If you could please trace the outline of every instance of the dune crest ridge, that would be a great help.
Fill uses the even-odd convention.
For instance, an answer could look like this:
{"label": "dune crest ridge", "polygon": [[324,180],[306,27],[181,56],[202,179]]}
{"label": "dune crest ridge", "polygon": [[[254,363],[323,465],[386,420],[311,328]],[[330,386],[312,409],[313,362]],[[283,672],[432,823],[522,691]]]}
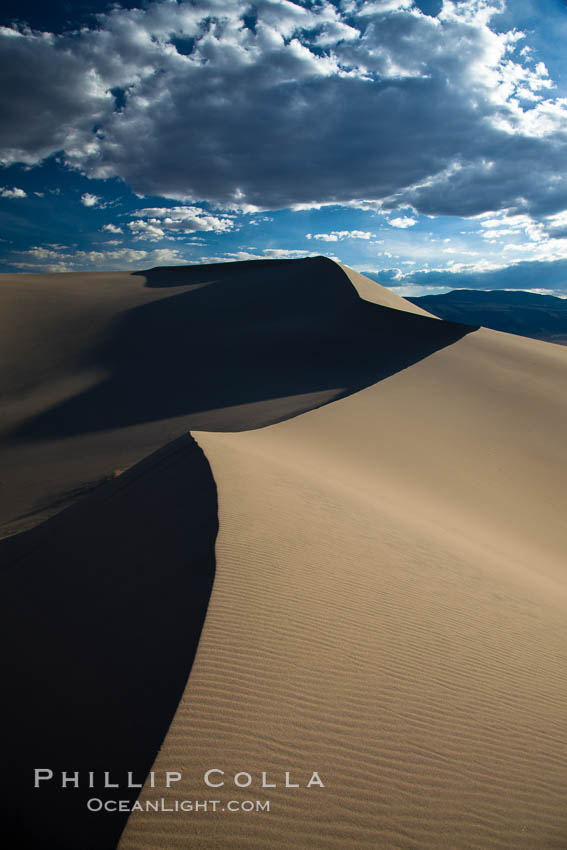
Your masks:
{"label": "dune crest ridge", "polygon": [[367,386],[453,342],[472,330],[471,326],[433,320],[423,311],[368,280],[376,303],[369,303],[338,264],[323,257],[285,261],[261,261],[152,269],[133,273],[80,273],[0,276],[0,393],[4,402],[0,410],[0,537],[27,529],[56,512],[119,470],[132,465],[189,429],[231,431],[255,428],[290,418]]}
{"label": "dune crest ridge", "polygon": [[[216,579],[193,671],[154,768],[184,770],[171,799],[271,800],[271,813],[131,814],[119,850],[167,848],[282,848],[290,846],[325,848],[364,847],[466,850],[560,848],[567,835],[563,790],[567,781],[567,673],[561,662],[567,640],[564,501],[566,478],[562,424],[567,413],[567,353],[560,347],[482,329],[359,392],[285,422],[244,433],[193,433],[210,462],[220,497]],[[318,770],[326,788],[260,788],[263,770],[272,782],[287,770],[302,778]],[[201,778],[208,768],[223,768],[228,779],[240,770],[254,776],[252,787],[208,789]],[[145,787],[139,800],[153,800],[156,791]]]}
{"label": "dune crest ridge", "polygon": [[[438,319],[351,270],[323,257],[301,260],[158,269],[133,274],[6,276],[0,294],[8,306],[0,380],[5,399],[0,426],[3,493],[1,554],[14,567],[6,573],[10,623],[27,647],[13,673],[27,695],[21,717],[15,699],[12,724],[14,754],[27,726],[47,742],[33,713],[38,693],[48,708],[42,723],[67,716],[59,710],[78,681],[87,697],[92,683],[74,646],[58,645],[65,623],[85,627],[82,645],[93,668],[105,719],[95,735],[90,722],[57,732],[68,748],[76,735],[86,759],[122,758],[146,722],[153,726],[139,769],[184,774],[167,792],[146,782],[138,800],[270,800],[270,812],[132,812],[121,835],[119,850],[286,848],[290,847],[431,850],[530,850],[565,846],[567,827],[563,791],[567,783],[567,675],[563,661],[567,636],[564,501],[567,483],[565,443],[567,348]],[[69,818],[60,846],[114,846],[124,820],[98,835]],[[100,654],[87,631],[100,612],[112,613],[112,631]],[[137,728],[127,724],[148,675],[156,700],[148,714],[135,712]],[[213,789],[203,783],[203,773],[223,769],[228,785]],[[34,642],[25,644],[28,625],[36,629],[42,662],[34,666]],[[236,788],[230,778],[240,770],[252,774],[252,786]],[[175,609],[171,651],[165,652],[169,608]],[[123,666],[121,652],[144,647],[135,663]],[[43,671],[57,668],[46,697]],[[116,685],[124,691],[115,703],[104,698]],[[315,770],[325,786],[305,787]],[[90,488],[91,493],[64,511],[60,508]],[[261,789],[263,772],[277,788]],[[286,771],[299,788],[284,788]],[[105,670],[105,652],[119,660]]]}

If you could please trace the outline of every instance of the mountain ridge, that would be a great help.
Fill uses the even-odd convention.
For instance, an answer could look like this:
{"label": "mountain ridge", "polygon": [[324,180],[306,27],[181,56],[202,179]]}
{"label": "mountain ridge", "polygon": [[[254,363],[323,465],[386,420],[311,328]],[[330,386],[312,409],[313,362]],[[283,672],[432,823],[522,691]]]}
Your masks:
{"label": "mountain ridge", "polygon": [[477,324],[498,331],[515,334],[558,344],[567,345],[567,300],[550,295],[518,290],[488,290],[458,289],[445,294],[407,297],[408,301],[427,310],[445,320],[468,322]]}

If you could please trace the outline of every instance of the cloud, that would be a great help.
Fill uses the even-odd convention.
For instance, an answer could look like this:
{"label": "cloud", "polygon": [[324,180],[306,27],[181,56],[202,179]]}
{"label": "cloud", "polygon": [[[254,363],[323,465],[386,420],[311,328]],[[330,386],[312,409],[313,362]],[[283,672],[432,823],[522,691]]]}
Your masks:
{"label": "cloud", "polygon": [[[216,256],[204,256],[200,258],[199,262],[206,263],[213,263],[234,262],[247,260],[270,259],[294,259],[319,256],[316,252],[308,252],[302,249],[263,249],[259,252],[252,249],[226,253]],[[327,255],[334,259],[338,259],[332,255]]]}
{"label": "cloud", "polygon": [[407,10],[413,5],[413,0],[362,0],[362,2],[350,2],[345,5],[351,11],[355,12],[362,17],[373,16],[380,13]]}
{"label": "cloud", "polygon": [[258,226],[264,223],[272,222],[274,221],[273,217],[267,216],[258,216],[248,221],[248,224],[254,226]]}
{"label": "cloud", "polygon": [[93,124],[108,116],[112,110],[113,97],[105,88],[97,69],[89,61],[81,44],[74,45],[72,39],[58,38],[50,34],[0,27],[0,109],[3,119],[0,129],[0,163],[7,165],[19,162],[33,166],[46,157],[60,150],[71,151],[76,144],[83,144],[92,133]]}
{"label": "cloud", "polygon": [[47,273],[54,272],[95,271],[138,269],[162,265],[178,265],[190,262],[206,263],[264,259],[292,259],[311,256],[317,256],[317,252],[309,252],[302,249],[282,249],[268,248],[260,250],[253,249],[222,253],[217,256],[202,256],[188,260],[175,248],[158,248],[147,250],[124,247],[115,249],[116,241],[108,241],[104,245],[112,246],[111,250],[78,250],[73,247],[57,244],[47,244],[34,246],[24,251],[14,253],[13,259],[7,261],[12,266],[22,271]]}
{"label": "cloud", "polygon": [[81,197],[81,203],[86,207],[92,207],[103,206],[101,197],[94,194],[88,193],[84,193]]}
{"label": "cloud", "polygon": [[452,290],[451,288],[444,286],[422,286],[407,284],[409,285],[393,286],[388,284],[388,288],[396,294],[404,298],[418,297],[426,295],[435,295],[444,294]]}
{"label": "cloud", "polygon": [[552,261],[540,260],[522,261],[510,264],[491,265],[487,262],[467,265],[457,264],[449,269],[434,269],[426,271],[412,271],[402,272],[399,268],[375,272],[363,272],[378,282],[388,286],[393,282],[396,286],[412,287],[412,294],[419,294],[414,287],[430,289],[440,287],[450,289],[515,289],[544,292],[548,294],[567,294],[567,258]]}
{"label": "cloud", "polygon": [[306,234],[306,239],[314,239],[327,242],[332,242],[341,241],[345,239],[356,239],[369,240],[376,234],[366,231],[352,230],[350,231],[342,230],[344,231],[334,231],[327,233]]}
{"label": "cloud", "polygon": [[23,271],[42,272],[60,272],[97,270],[135,269],[164,264],[174,265],[188,262],[174,249],[138,250],[127,248],[108,250],[76,250],[67,246],[57,245],[40,245],[18,253],[10,263],[14,267]]}
{"label": "cloud", "polygon": [[[556,96],[546,68],[524,49],[522,33],[491,30],[492,16],[503,9],[502,0],[446,0],[437,17],[423,14],[410,0],[348,0],[341,4],[257,0],[252,24],[248,0],[201,0],[192,4],[155,0],[138,9],[113,8],[97,18],[97,26],[61,36],[0,27],[1,110],[0,145],[2,162],[34,164],[61,150],[68,165],[93,178],[121,178],[140,195],[161,196],[188,203],[207,201],[221,208],[250,210],[351,203],[385,211],[409,208],[424,214],[472,216],[503,209],[539,220],[567,209],[567,101]],[[174,229],[142,219],[137,234],[172,235]]]}
{"label": "cloud", "polygon": [[407,216],[399,217],[387,220],[392,227],[403,229],[409,228],[413,226],[417,223],[417,219]]}
{"label": "cloud", "polygon": [[231,218],[215,216],[204,212],[201,208],[189,206],[168,207],[140,209],[131,213],[134,219],[127,225],[136,240],[144,239],[154,241],[173,238],[196,232],[211,231],[217,233],[223,233],[234,229],[234,223]]}
{"label": "cloud", "polygon": [[334,46],[338,43],[345,40],[350,41],[357,41],[361,36],[361,32],[356,28],[337,21],[331,21],[324,24],[315,39],[315,44],[320,47],[327,47]]}
{"label": "cloud", "polygon": [[106,223],[108,224],[103,225],[102,230],[108,232],[115,234],[119,234],[123,233],[123,229],[118,226],[111,223]]}
{"label": "cloud", "polygon": [[287,258],[291,259],[305,257],[318,256],[317,252],[307,252],[302,249],[275,249],[270,248],[266,249],[263,249],[261,253],[264,258],[273,259],[283,259]]}
{"label": "cloud", "polygon": [[20,188],[15,187],[11,188],[5,187],[0,187],[0,197],[10,199],[19,199],[27,197],[26,192]]}

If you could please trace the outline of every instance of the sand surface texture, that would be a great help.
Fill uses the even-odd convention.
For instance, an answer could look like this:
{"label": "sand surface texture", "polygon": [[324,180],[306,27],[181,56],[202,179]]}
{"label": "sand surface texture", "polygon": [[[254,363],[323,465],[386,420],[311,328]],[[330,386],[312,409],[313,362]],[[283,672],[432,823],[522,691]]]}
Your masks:
{"label": "sand surface texture", "polygon": [[[130,816],[120,850],[167,848],[410,848],[414,850],[567,847],[567,784],[565,498],[566,352],[560,347],[481,329],[351,396],[291,420],[248,433],[193,433],[211,465],[220,498],[216,581],[188,686],[154,768],[183,771],[184,779],[166,799],[271,800],[271,812],[139,813]],[[225,770],[226,787],[208,790],[201,777],[209,767]],[[251,788],[235,789],[230,779],[240,770],[254,776]],[[316,769],[326,787],[304,787]],[[284,789],[284,771],[303,788]],[[145,787],[140,801],[156,799],[155,790]],[[261,789],[262,771],[277,788]]]}
{"label": "sand surface texture", "polygon": [[[260,427],[298,414],[372,383],[463,334],[463,326],[443,323],[444,331],[433,338],[419,317],[428,315],[412,305],[414,325],[411,334],[400,340],[398,311],[379,309],[360,299],[338,265],[322,257],[295,261],[263,261],[155,269],[138,273],[0,274],[0,537],[27,530],[189,429],[232,431]],[[390,292],[385,306],[403,302]],[[359,275],[363,286],[377,287]]]}
{"label": "sand surface texture", "polygon": [[[11,617],[47,606],[78,581],[80,540],[100,535],[105,587],[87,621],[94,631],[117,592],[126,626],[129,597],[144,608],[135,625],[152,660],[146,672],[139,658],[126,676],[171,679],[183,683],[184,607],[178,604],[169,652],[164,605],[182,584],[185,537],[193,575],[198,577],[201,528],[215,547],[214,583],[193,665],[195,630],[186,658],[187,682],[169,728],[154,724],[156,789],[145,783],[139,803],[220,800],[216,811],[132,812],[122,833],[119,850],[362,848],[386,850],[565,850],[567,846],[567,643],[566,494],[567,350],[561,346],[441,321],[358,274],[323,257],[283,263],[238,264],[99,276],[5,276],[3,293],[12,310],[11,366],[1,366],[5,399],[0,446],[5,539],[0,548],[13,572],[25,555],[33,578],[57,562],[53,583],[43,577],[35,608],[29,609],[25,577],[9,580]],[[43,525],[36,524],[121,465],[130,466],[189,427],[195,442],[181,442],[126,472],[125,487],[110,481]],[[51,707],[68,691],[69,669],[55,667],[49,682]],[[115,757],[111,710],[97,742],[100,762]],[[132,653],[132,634],[116,628],[104,652]],[[109,680],[86,637],[102,692],[130,665],[114,666]],[[79,820],[61,848],[91,847]],[[268,801],[271,811],[228,811],[229,801]],[[210,768],[224,771],[224,787],[208,788],[202,776]],[[97,850],[114,846],[116,827],[98,836]],[[33,676],[28,682],[26,723],[33,725]],[[232,779],[238,771],[252,774],[251,787],[236,788]],[[184,778],[165,790],[161,778],[168,769]],[[170,589],[162,594],[151,575],[151,561]],[[96,583],[96,556],[89,554],[89,581]],[[157,516],[168,539],[148,530]],[[326,787],[306,787],[315,770]],[[121,568],[113,590],[113,551]],[[28,312],[36,296],[41,307],[31,321]]]}

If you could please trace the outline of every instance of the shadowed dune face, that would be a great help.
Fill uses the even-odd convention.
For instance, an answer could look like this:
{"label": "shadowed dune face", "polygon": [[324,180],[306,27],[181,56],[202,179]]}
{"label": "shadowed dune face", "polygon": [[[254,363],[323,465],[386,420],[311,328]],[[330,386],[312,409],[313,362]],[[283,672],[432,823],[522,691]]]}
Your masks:
{"label": "shadowed dune face", "polygon": [[[94,312],[82,320],[79,299],[59,321],[66,329],[76,314],[78,330],[63,339],[38,339],[35,362],[54,352],[42,373],[19,373],[31,395],[15,402],[4,443],[15,459],[3,479],[33,490],[38,458],[42,477],[68,463],[81,472],[119,456],[167,439],[168,428],[218,431],[182,437],[41,526],[0,542],[5,590],[4,645],[14,645],[14,663],[5,675],[9,704],[5,804],[10,814],[11,849],[105,850],[116,845],[127,815],[88,815],[85,799],[106,796],[102,788],[32,790],[32,768],[146,775],[150,769],[183,771],[183,779],[167,797],[204,800],[203,771],[214,766],[231,775],[241,770],[280,776],[269,814],[133,812],[119,842],[121,850],[238,850],[299,847],[523,850],[564,845],[567,679],[556,663],[565,646],[564,475],[565,348],[482,330],[448,347],[472,330],[421,314],[390,293],[381,297],[353,272],[320,258],[282,263],[149,272],[100,280],[105,296],[92,299],[92,285],[78,281]],[[282,772],[320,770],[326,789],[284,789]],[[251,799],[252,788],[225,788],[226,799]],[[140,802],[163,796],[147,781]],[[126,788],[107,795],[132,800],[139,790]],[[57,396],[50,384],[69,379]]]}
{"label": "shadowed dune face", "polygon": [[[3,777],[7,780],[1,794],[2,831],[11,849],[104,850],[115,847],[128,813],[88,812],[86,805],[88,798],[134,800],[140,789],[124,787],[130,770],[136,783],[143,782],[168,729],[189,675],[207,608],[214,575],[214,547],[218,527],[216,489],[207,459],[187,434],[71,508],[29,532],[0,541],[3,592],[2,637],[4,647],[12,647],[11,662],[3,673],[4,703]],[[61,790],[61,771],[79,772],[80,787]],[[51,769],[55,778],[33,790],[34,768]],[[103,771],[111,771],[111,782],[120,782],[120,789],[103,789]],[[87,788],[88,771],[95,771],[95,788]]]}
{"label": "shadowed dune face", "polygon": [[[271,800],[270,812],[166,814],[142,809],[132,813],[118,850],[232,850],[308,848],[315,850],[556,850],[567,847],[567,714],[567,671],[562,661],[567,643],[565,544],[567,349],[483,329],[359,393],[273,426],[239,433],[194,433],[210,464],[218,488],[219,512],[215,584],[191,678],[154,766],[160,772],[183,764],[183,779],[172,792],[177,801],[203,799],[205,769],[224,769],[226,784],[214,792],[220,800]],[[251,787],[236,788],[231,779],[239,770],[251,773]],[[319,770],[325,789],[303,787],[313,770]],[[147,785],[139,798],[142,805],[157,796]],[[302,787],[285,789],[284,770]],[[263,771],[272,785],[261,788]]]}
{"label": "shadowed dune face", "polygon": [[228,431],[252,429],[284,420],[342,397],[400,371],[463,337],[472,327],[440,321],[351,270],[322,257],[285,261],[263,261],[155,269],[136,273],[98,273],[0,276],[0,467],[0,536],[22,532],[49,517],[120,470],[129,467],[189,429]]}
{"label": "shadowed dune face", "polygon": [[[127,311],[89,355],[90,367],[107,375],[98,384],[25,421],[11,434],[20,440],[47,439],[117,428],[183,416],[189,428],[234,431],[260,427],[285,419],[373,384],[457,341],[474,327],[435,320],[363,301],[338,265],[321,257],[271,266],[247,264],[245,269],[210,268],[207,275],[213,282]],[[145,274],[150,286],[205,284],[206,272],[167,269],[162,277],[159,269]]]}
{"label": "shadowed dune face", "polygon": [[143,278],[147,287],[152,288],[163,288],[204,284],[208,284],[260,271],[268,273],[274,270],[278,266],[292,266],[298,260],[250,260],[231,263],[216,263],[192,266],[182,266],[160,267],[133,273],[133,276],[139,276]]}

